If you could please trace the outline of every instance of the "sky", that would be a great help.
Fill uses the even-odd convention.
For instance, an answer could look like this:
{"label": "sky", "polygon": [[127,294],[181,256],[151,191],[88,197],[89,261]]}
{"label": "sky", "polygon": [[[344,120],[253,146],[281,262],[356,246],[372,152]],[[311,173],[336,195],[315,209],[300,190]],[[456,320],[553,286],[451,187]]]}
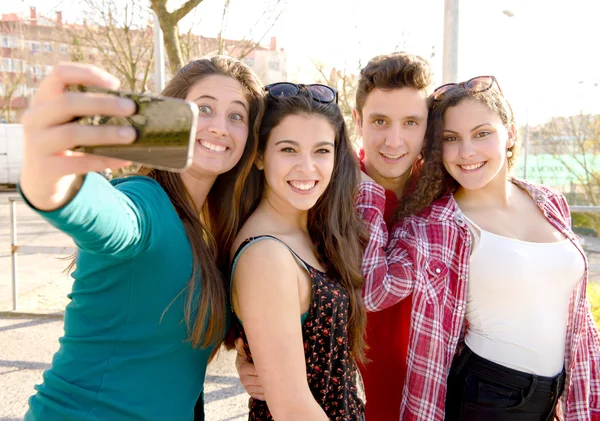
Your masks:
{"label": "sky", "polygon": [[[459,0],[458,81],[481,75],[495,74],[505,95],[512,104],[519,124],[538,124],[553,116],[600,112],[600,26],[596,23],[600,12],[600,1],[582,0],[556,1],[538,0]],[[271,34],[277,37],[278,46],[286,49],[291,75],[298,68],[310,68],[312,59],[353,71],[376,55],[398,50],[404,50],[421,55],[430,60],[435,72],[435,83],[440,85],[443,53],[444,0],[288,0],[282,14],[266,38],[267,44]],[[263,16],[264,8],[276,0],[231,0],[225,37],[235,39],[247,36],[250,28]],[[214,37],[220,29],[224,0],[205,0],[181,25],[184,30],[191,27],[195,33]],[[28,10],[29,6],[36,6],[40,13],[52,13],[60,9],[66,21],[75,21],[80,14],[79,0],[16,0],[0,4],[0,13]],[[182,0],[170,0],[168,6],[172,9],[181,4]],[[503,10],[510,10],[514,16],[509,18]]]}

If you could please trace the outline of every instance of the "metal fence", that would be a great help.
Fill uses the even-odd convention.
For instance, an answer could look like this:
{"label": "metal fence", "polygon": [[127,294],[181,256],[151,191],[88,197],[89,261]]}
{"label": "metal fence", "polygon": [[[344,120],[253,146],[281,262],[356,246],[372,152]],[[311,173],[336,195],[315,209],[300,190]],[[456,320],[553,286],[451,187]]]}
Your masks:
{"label": "metal fence", "polygon": [[[10,246],[11,252],[11,268],[12,290],[12,308],[15,312],[17,308],[18,292],[17,257],[17,254],[73,254],[77,250],[73,247],[43,246],[18,245],[17,226],[16,203],[24,200],[18,196],[11,196],[8,198],[10,207],[10,224],[11,242]],[[582,212],[586,212],[600,213],[600,206],[570,206],[571,213]],[[600,264],[590,264],[590,271],[595,272],[600,272]]]}

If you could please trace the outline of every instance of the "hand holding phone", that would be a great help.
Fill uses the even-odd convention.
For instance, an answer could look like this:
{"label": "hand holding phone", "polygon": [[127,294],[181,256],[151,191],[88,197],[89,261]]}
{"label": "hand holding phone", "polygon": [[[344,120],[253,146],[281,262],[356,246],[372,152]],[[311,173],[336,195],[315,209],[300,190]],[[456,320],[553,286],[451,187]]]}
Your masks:
{"label": "hand holding phone", "polygon": [[66,92],[67,86],[77,84],[101,87],[107,89],[117,89],[119,85],[118,79],[98,67],[79,63],[62,63],[55,66],[50,74],[43,79],[27,110],[22,118],[23,130],[23,161],[20,179],[21,190],[33,206],[41,210],[57,209],[67,203],[77,190],[83,179],[82,175],[91,172],[101,171],[106,168],[117,168],[128,166],[130,162],[117,159],[85,154],[73,151],[73,147],[106,144],[127,144],[135,141],[136,133],[133,128],[112,126],[96,127],[85,126],[71,121],[75,118],[84,115],[98,115],[129,116],[135,113],[136,109],[135,103],[129,99],[113,96]]}
{"label": "hand holding phone", "polygon": [[76,151],[85,153],[131,161],[138,164],[171,171],[182,171],[188,168],[192,160],[196,134],[196,128],[198,117],[198,107],[192,102],[180,99],[145,95],[107,89],[77,85],[69,88],[70,91],[109,95],[132,100],[136,105],[136,112],[129,116],[91,115],[81,116],[76,119],[77,123],[86,126],[122,126],[134,128],[137,134],[136,140],[130,144],[117,144],[111,145],[103,144],[82,146],[76,147]]}

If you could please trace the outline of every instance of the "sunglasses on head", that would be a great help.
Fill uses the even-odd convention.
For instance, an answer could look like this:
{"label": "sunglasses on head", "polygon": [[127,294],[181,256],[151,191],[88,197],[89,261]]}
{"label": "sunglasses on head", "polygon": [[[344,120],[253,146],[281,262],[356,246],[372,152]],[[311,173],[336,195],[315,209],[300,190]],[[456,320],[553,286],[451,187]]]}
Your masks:
{"label": "sunglasses on head", "polygon": [[268,94],[275,98],[297,96],[301,89],[306,89],[312,96],[313,100],[325,104],[335,102],[337,105],[338,99],[337,90],[326,85],[320,84],[311,84],[307,85],[301,84],[296,84],[289,82],[280,82],[267,85],[264,89],[268,92]]}
{"label": "sunglasses on head", "polygon": [[442,101],[446,94],[459,87],[463,87],[474,93],[483,92],[489,90],[495,85],[501,95],[503,95],[499,85],[495,77],[493,76],[477,76],[465,82],[445,84],[435,89],[432,95],[434,101]]}

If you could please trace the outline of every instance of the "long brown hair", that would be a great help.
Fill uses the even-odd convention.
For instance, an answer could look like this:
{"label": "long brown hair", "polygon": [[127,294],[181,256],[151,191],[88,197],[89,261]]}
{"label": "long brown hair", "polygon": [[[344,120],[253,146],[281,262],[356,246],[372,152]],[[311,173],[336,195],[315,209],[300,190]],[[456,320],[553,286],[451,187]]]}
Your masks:
{"label": "long brown hair", "polygon": [[[262,85],[252,70],[242,62],[230,57],[222,56],[215,56],[192,61],[178,71],[160,94],[164,96],[184,99],[191,88],[203,78],[214,75],[228,76],[236,80],[243,86],[249,106],[249,122],[248,139],[241,159],[231,170],[218,176],[201,208],[197,208],[178,173],[143,167],[135,174],[147,176],[157,181],[167,194],[184,226],[193,254],[193,272],[186,288],[188,293],[184,312],[190,341],[194,347],[220,346],[226,326],[228,296],[227,285],[224,280],[226,267],[220,264],[227,261],[232,242],[241,225],[241,216],[238,210],[238,205],[241,201],[244,183],[254,162],[258,140],[258,130],[264,109],[264,99]],[[197,289],[201,290],[199,302],[195,298]],[[197,305],[196,319],[192,320]]]}
{"label": "long brown hair", "polygon": [[[362,247],[366,242],[366,229],[354,209],[354,199],[360,178],[360,171],[357,158],[353,152],[342,114],[336,104],[324,104],[314,101],[308,92],[302,88],[297,96],[278,98],[267,96],[265,112],[259,132],[258,154],[263,156],[271,132],[286,116],[302,114],[322,116],[328,120],[335,132],[334,167],[329,185],[317,202],[308,212],[308,229],[318,261],[326,268],[332,279],[339,279],[339,283],[349,292],[350,301],[349,324],[349,337],[352,355],[358,360],[364,361],[366,313],[361,293],[364,280],[360,269],[362,258]],[[245,220],[258,205],[263,195],[264,185],[264,174],[254,166],[250,172],[245,188],[246,193],[241,205],[243,218]]]}
{"label": "long brown hair", "polygon": [[[501,93],[495,89],[491,89],[481,92],[474,92],[460,85],[447,93],[441,101],[432,103],[429,111],[428,126],[422,153],[423,159],[420,166],[419,177],[414,192],[402,202],[397,214],[398,218],[405,217],[423,210],[443,194],[456,191],[459,185],[446,170],[443,164],[443,155],[442,148],[443,142],[444,116],[448,108],[455,106],[465,100],[470,99],[480,102],[499,115],[504,126],[508,129],[515,124],[514,116],[511,106]],[[517,147],[515,138],[515,145],[508,149],[514,154],[507,159],[509,169],[513,166],[516,160]]]}

